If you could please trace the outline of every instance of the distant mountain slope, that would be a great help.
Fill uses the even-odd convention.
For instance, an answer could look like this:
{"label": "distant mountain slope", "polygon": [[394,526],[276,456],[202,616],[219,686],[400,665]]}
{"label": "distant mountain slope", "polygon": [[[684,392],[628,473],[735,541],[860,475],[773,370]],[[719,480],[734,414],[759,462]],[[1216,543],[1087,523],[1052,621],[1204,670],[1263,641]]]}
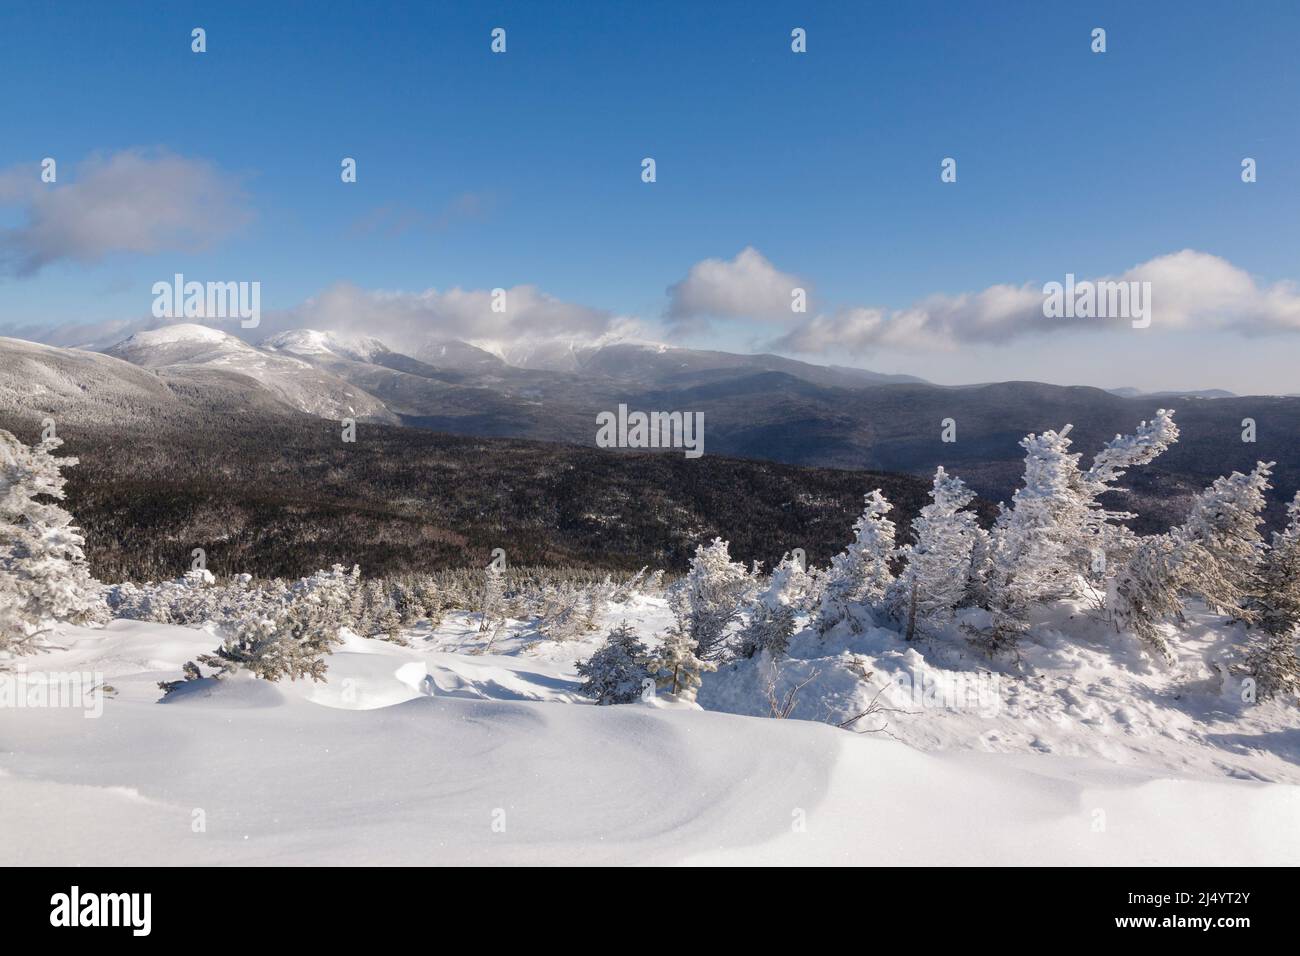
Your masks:
{"label": "distant mountain slope", "polygon": [[185,369],[200,368],[234,373],[252,378],[293,408],[318,416],[337,419],[347,417],[395,421],[396,417],[379,400],[300,356],[253,347],[233,335],[200,325],[178,324],[138,333],[107,350],[106,354],[148,369]]}
{"label": "distant mountain slope", "polygon": [[545,358],[532,357],[521,367],[550,368],[606,377],[623,382],[664,387],[685,385],[769,371],[778,371],[815,384],[850,387],[871,384],[916,383],[924,380],[908,375],[888,375],[857,369],[821,366],[769,354],[738,354],[716,351],[685,349],[647,343],[615,343],[593,348],[572,350],[561,363],[552,356]]}
{"label": "distant mountain slope", "polygon": [[[927,476],[942,464],[990,500],[1009,500],[1022,475],[1022,436],[1072,423],[1075,448],[1088,458],[1116,433],[1128,433],[1162,406],[1174,408],[1183,439],[1150,467],[1135,469],[1109,504],[1139,513],[1138,530],[1157,530],[1181,518],[1192,495],[1224,473],[1249,470],[1257,459],[1277,462],[1269,518],[1275,522],[1300,481],[1300,399],[1293,397],[1120,396],[1101,389],[1018,381],[948,388],[920,382],[875,383],[870,373],[828,369],[766,356],[736,356],[627,342],[572,353],[586,363],[577,371],[517,367],[465,343],[444,343],[422,359],[394,352],[373,340],[347,340],[308,329],[282,333],[258,348],[211,330],[177,326],[134,337],[111,351],[153,369],[151,374],[89,353],[15,343],[0,360],[0,396],[11,408],[50,411],[62,401],[72,415],[110,417],[118,406],[138,409],[138,416],[174,416],[180,391],[213,410],[290,407],[331,418],[343,417],[343,406],[366,410],[353,415],[455,434],[595,445],[596,416],[625,404],[634,410],[701,412],[705,420],[704,454],[768,460],[806,466],[877,470]],[[1256,442],[1241,441],[1245,419],[1255,421]],[[956,441],[942,441],[943,422],[954,422]],[[27,379],[45,384],[27,389]]]}
{"label": "distant mountain slope", "polygon": [[1169,397],[1214,399],[1237,397],[1234,393],[1220,389],[1146,391],[1131,387],[1108,389],[1108,391],[1121,397],[1131,398],[1140,397],[1154,398]]}
{"label": "distant mountain slope", "polygon": [[53,347],[0,337],[0,413],[18,422],[36,422],[51,416],[59,427],[67,423],[116,428],[134,425],[190,424],[212,409],[224,415],[272,415],[289,413],[292,409],[276,395],[237,373],[222,370],[191,367],[147,370],[117,358],[94,352]]}

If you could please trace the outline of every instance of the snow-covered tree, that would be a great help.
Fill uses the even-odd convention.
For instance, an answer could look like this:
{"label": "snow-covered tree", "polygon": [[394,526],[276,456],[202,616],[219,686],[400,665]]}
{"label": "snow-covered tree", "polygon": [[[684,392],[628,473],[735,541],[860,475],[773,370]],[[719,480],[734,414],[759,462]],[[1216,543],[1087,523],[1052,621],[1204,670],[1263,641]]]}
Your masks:
{"label": "snow-covered tree", "polygon": [[855,541],[844,551],[834,557],[829,570],[819,582],[820,596],[817,618],[817,630],[823,634],[842,621],[849,620],[855,631],[860,627],[853,613],[853,608],[858,605],[873,607],[881,604],[893,579],[889,564],[895,552],[895,523],[886,516],[893,507],[877,488],[865,496],[864,512],[854,525]]}
{"label": "snow-covered tree", "polygon": [[727,630],[739,617],[754,588],[753,576],[744,564],[731,561],[727,542],[716,537],[710,544],[698,546],[688,573],[673,586],[668,599],[679,630],[694,642],[694,653],[702,659],[713,660],[722,656],[728,635]]}
{"label": "snow-covered tree", "polygon": [[404,626],[413,626],[426,619],[428,612],[413,586],[404,583],[397,586],[395,601],[400,617],[400,623]]}
{"label": "snow-covered tree", "polygon": [[809,580],[799,561],[787,554],[773,571],[767,585],[758,592],[749,606],[745,625],[740,633],[740,654],[747,658],[766,650],[774,660],[785,654],[794,631],[796,614],[809,585]]}
{"label": "snow-covered tree", "polygon": [[964,597],[958,606],[989,607],[990,601],[989,578],[992,571],[992,540],[988,531],[976,525],[972,532],[972,539],[971,557]]}
{"label": "snow-covered tree", "polygon": [[1254,640],[1246,655],[1245,671],[1255,678],[1257,695],[1261,700],[1283,695],[1292,698],[1300,695],[1300,544],[1300,491],[1287,507],[1288,522],[1282,531],[1273,533],[1271,544],[1258,569],[1255,592],[1251,602],[1251,613],[1262,634]]}
{"label": "snow-covered tree", "polygon": [[1198,545],[1180,540],[1173,534],[1144,536],[1111,581],[1107,602],[1117,629],[1130,631],[1156,653],[1167,660],[1172,659],[1172,651],[1160,626],[1163,621],[1181,613],[1184,587],[1197,562],[1209,558]]}
{"label": "snow-covered tree", "polygon": [[[198,662],[215,669],[217,678],[241,669],[267,680],[310,678],[322,682],[327,669],[326,657],[341,640],[340,629],[351,621],[355,595],[361,590],[359,568],[354,566],[350,572],[336,564],[328,571],[319,571],[286,587],[272,589],[251,611],[226,626],[227,636],[216,650],[198,658]],[[376,602],[386,595],[381,584],[371,580],[365,588]],[[192,665],[186,665],[187,677],[199,670]]]}
{"label": "snow-covered tree", "polygon": [[[316,605],[336,628],[350,624],[354,596],[360,588],[360,568],[355,565],[348,571],[340,564],[334,564],[329,571],[319,571],[294,583],[287,591],[284,597],[285,602],[305,601]],[[381,586],[378,593],[383,593]]]}
{"label": "snow-covered tree", "polygon": [[1011,506],[1000,513],[991,536],[987,583],[991,608],[1019,617],[1031,605],[1046,603],[1077,593],[1083,580],[1099,585],[1108,568],[1122,560],[1135,544],[1132,532],[1120,523],[1133,515],[1107,509],[1098,501],[1131,466],[1149,463],[1177,440],[1178,432],[1170,411],[1161,409],[1150,422],[1142,422],[1133,436],[1117,436],[1097,453],[1089,470],[1080,470],[1078,453],[1070,452],[1069,427],[1029,435],[1019,443],[1026,450],[1023,486],[1014,493]]}
{"label": "snow-covered tree", "polygon": [[83,550],[84,540],[72,523],[73,517],[57,503],[64,499],[65,480],[60,468],[76,464],[76,459],[53,456],[63,441],[51,436],[29,448],[10,433],[0,429],[0,652],[15,654],[32,652],[58,622],[89,623],[101,620],[106,613],[101,587],[89,574]]}
{"label": "snow-covered tree", "polygon": [[481,615],[479,631],[486,631],[491,627],[493,620],[502,617],[502,609],[505,593],[505,575],[501,567],[495,561],[486,568],[481,601]]}
{"label": "snow-covered tree", "polygon": [[609,600],[615,603],[623,604],[628,602],[631,598],[643,590],[647,578],[648,566],[643,566],[640,570],[615,586],[610,596]]}
{"label": "snow-covered tree", "polygon": [[537,618],[537,630],[549,640],[561,642],[575,639],[586,631],[589,615],[583,591],[571,585],[548,585],[542,590]]}
{"label": "snow-covered tree", "polygon": [[717,665],[696,655],[696,641],[690,634],[678,628],[672,628],[668,632],[651,665],[658,689],[671,694],[681,701],[694,702],[704,672],[717,670]]}
{"label": "snow-covered tree", "polygon": [[384,601],[373,620],[373,632],[370,636],[393,643],[404,644],[405,640],[402,635],[402,615],[398,608],[396,602],[386,593],[388,588],[384,588]]}
{"label": "snow-covered tree", "polygon": [[994,526],[989,586],[994,607],[1018,616],[1030,606],[1056,600],[1073,593],[1079,569],[1076,553],[1084,547],[1083,533],[1086,521],[1086,504],[1077,492],[1079,453],[1070,453],[1069,426],[1059,432],[1049,430],[1040,435],[1030,434],[1019,443],[1026,451],[1023,485],[1014,494],[1010,508],[1002,510]]}
{"label": "snow-covered tree", "polygon": [[300,604],[277,616],[253,616],[237,624],[234,631],[213,653],[198,657],[198,662],[216,669],[218,677],[243,669],[260,678],[272,681],[308,677],[323,682],[327,668],[325,659],[331,643],[328,628],[319,618],[319,610]]}
{"label": "snow-covered tree", "polygon": [[895,617],[905,622],[907,640],[914,638],[919,621],[948,618],[967,593],[972,573],[972,554],[980,536],[975,514],[963,509],[974,499],[974,495],[959,478],[949,475],[939,466],[934,477],[930,504],[923,507],[911,525],[915,542],[900,549],[907,566],[888,590],[888,602]]}
{"label": "snow-covered tree", "polygon": [[1173,655],[1159,624],[1181,614],[1185,596],[1199,596],[1210,608],[1247,620],[1253,616],[1248,604],[1265,548],[1259,530],[1271,466],[1261,461],[1249,475],[1238,473],[1218,480],[1194,499],[1186,521],[1166,534],[1141,538],[1110,583],[1109,605],[1117,628],[1129,630],[1167,660]]}
{"label": "snow-covered tree", "polygon": [[1255,584],[1255,578],[1265,554],[1265,544],[1260,530],[1273,463],[1259,462],[1250,474],[1235,473],[1220,478],[1194,499],[1188,518],[1174,533],[1179,542],[1201,546],[1205,555],[1197,568],[1195,578],[1185,583],[1185,589],[1204,600],[1209,607],[1235,617],[1248,618],[1247,603]]}
{"label": "snow-covered tree", "polygon": [[578,674],[583,678],[580,692],[595,699],[600,704],[618,704],[635,702],[643,691],[643,681],[651,677],[651,661],[649,651],[639,639],[635,631],[626,621],[611,630],[603,646],[587,661],[576,664]]}
{"label": "snow-covered tree", "polygon": [[1270,547],[1264,556],[1258,572],[1256,590],[1252,608],[1255,619],[1261,629],[1272,635],[1291,635],[1300,624],[1300,492],[1297,492],[1287,509],[1288,522],[1282,531],[1273,533]]}
{"label": "snow-covered tree", "polygon": [[[1117,435],[1096,455],[1090,468],[1079,477],[1078,486],[1086,511],[1084,547],[1087,551],[1082,569],[1084,576],[1097,585],[1106,576],[1108,568],[1123,561],[1136,543],[1135,535],[1123,522],[1135,516],[1131,513],[1106,509],[1099,501],[1100,496],[1114,489],[1114,485],[1131,467],[1148,464],[1174,444],[1180,435],[1171,410],[1159,409],[1151,421],[1142,421],[1133,435]],[[1100,554],[1105,559],[1099,563],[1095,558]]]}
{"label": "snow-covered tree", "polygon": [[583,617],[583,626],[585,630],[590,631],[597,630],[608,605],[614,598],[617,587],[607,574],[603,581],[592,585],[584,589],[585,610]]}

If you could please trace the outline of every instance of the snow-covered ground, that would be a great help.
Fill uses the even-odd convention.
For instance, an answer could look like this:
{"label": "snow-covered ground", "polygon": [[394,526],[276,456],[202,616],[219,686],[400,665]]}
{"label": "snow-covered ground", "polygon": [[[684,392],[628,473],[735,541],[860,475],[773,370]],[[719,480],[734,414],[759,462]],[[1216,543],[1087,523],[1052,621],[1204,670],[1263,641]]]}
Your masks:
{"label": "snow-covered ground", "polygon": [[[1242,703],[1234,680],[1216,678],[1212,662],[1231,633],[1207,617],[1193,617],[1178,639],[1180,658],[1172,668],[1151,663],[1075,605],[1049,608],[1015,669],[1008,662],[993,670],[953,635],[909,645],[886,629],[797,635],[774,685],[778,698],[807,677],[788,720],[769,719],[767,662],[745,661],[706,675],[697,706],[657,701],[597,708],[579,694],[574,662],[590,656],[609,627],[625,618],[648,638],[666,628],[670,616],[662,598],[637,594],[627,604],[609,605],[602,630],[581,641],[548,643],[525,625],[504,628],[491,643],[465,614],[408,633],[409,646],[351,637],[329,659],[329,682],[268,683],[244,677],[191,683],[161,704],[157,681],[179,678],[181,665],[219,643],[205,630],[120,620],[102,629],[64,628],[56,651],[23,659],[30,683],[49,675],[91,671],[110,688],[92,708],[14,707],[12,682],[0,718],[0,864],[876,863],[925,865],[970,863],[1251,865],[1300,863],[1300,719],[1294,705]],[[858,733],[834,728],[877,696],[889,709],[855,721]]]}

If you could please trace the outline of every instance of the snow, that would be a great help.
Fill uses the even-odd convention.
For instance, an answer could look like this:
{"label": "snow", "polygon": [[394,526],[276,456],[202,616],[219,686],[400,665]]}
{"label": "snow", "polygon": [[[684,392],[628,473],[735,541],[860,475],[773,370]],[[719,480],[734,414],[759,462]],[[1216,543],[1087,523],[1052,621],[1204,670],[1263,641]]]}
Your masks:
{"label": "snow", "polygon": [[[326,418],[358,417],[392,421],[394,417],[379,399],[295,354],[294,347],[279,351],[254,347],[241,339],[216,329],[191,323],[179,323],[135,334],[107,350],[108,354],[146,369],[169,369],[215,368],[252,378],[278,399],[299,411]],[[384,348],[372,340],[367,340],[356,347],[370,350],[371,356]],[[326,341],[327,333],[299,330],[308,333],[307,342]],[[341,354],[347,350],[340,341],[331,339]],[[295,333],[285,333],[291,342],[296,342]]]}
{"label": "snow", "polygon": [[240,344],[238,339],[218,329],[191,323],[178,323],[155,329],[135,333],[122,343],[126,347],[139,347],[146,348],[179,343],[204,343],[213,344],[222,343],[226,340]]}
{"label": "snow", "polygon": [[331,357],[370,362],[377,354],[387,351],[383,343],[374,338],[346,336],[338,333],[304,328],[285,331],[266,338],[260,343],[262,348],[280,352],[286,352],[309,357]]}
{"label": "snow", "polygon": [[[641,595],[607,608],[601,631],[565,644],[542,640],[528,622],[509,621],[495,636],[477,631],[477,617],[462,612],[407,632],[408,647],[345,634],[324,682],[270,683],[243,677],[193,682],[161,704],[157,680],[178,678],[181,665],[218,643],[211,630],[120,620],[100,629],[63,627],[56,650],[21,660],[28,674],[92,671],[111,688],[96,719],[70,708],[0,708],[0,865],[589,863],[756,864],[760,863],[1293,865],[1300,862],[1300,723],[1284,704],[1243,706],[1208,666],[1232,632],[1205,612],[1190,613],[1173,665],[1153,663],[1071,603],[1052,604],[1036,620],[1020,664],[991,666],[951,634],[911,643],[870,624],[855,635],[846,621],[822,639],[802,629],[780,667],[783,681],[814,671],[791,720],[770,719],[758,687],[765,661],[741,661],[705,675],[697,706],[660,700],[599,708],[579,697],[574,663],[591,655],[611,626],[626,619],[651,643],[670,619],[662,597]],[[902,676],[945,683],[997,677],[996,694],[977,708],[910,697]],[[888,733],[854,733],[830,725],[888,683]]]}

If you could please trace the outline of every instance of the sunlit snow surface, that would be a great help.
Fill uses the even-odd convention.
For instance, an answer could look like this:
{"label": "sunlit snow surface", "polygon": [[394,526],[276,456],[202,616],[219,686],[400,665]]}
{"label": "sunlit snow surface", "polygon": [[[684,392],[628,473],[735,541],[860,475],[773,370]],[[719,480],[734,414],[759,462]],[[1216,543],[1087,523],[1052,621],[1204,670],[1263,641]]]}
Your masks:
{"label": "sunlit snow surface", "polygon": [[[698,707],[660,702],[597,708],[579,696],[573,664],[599,645],[603,631],[576,643],[554,644],[519,622],[489,639],[466,614],[409,633],[410,647],[352,637],[331,657],[328,683],[274,684],[248,679],[198,683],[160,704],[157,680],[178,678],[181,664],[218,643],[204,630],[122,621],[101,630],[68,628],[54,652],[22,660],[30,678],[53,672],[96,671],[112,688],[97,719],[74,709],[0,708],[0,864],[96,864],[805,863],[1300,864],[1300,720],[1293,705],[1244,705],[1208,664],[1232,634],[1193,617],[1173,668],[1152,665],[1077,607],[1061,605],[1041,621],[1019,667],[993,676],[956,638],[935,637],[914,648],[883,629],[796,637],[778,688],[813,674],[789,720],[740,715],[768,713],[763,665],[750,661],[707,676]],[[967,708],[905,694],[906,681],[989,680],[998,697]],[[650,639],[669,623],[662,599],[639,597],[626,605],[610,605],[605,624],[628,619]],[[864,734],[833,728],[884,686],[893,713],[859,721]]]}

